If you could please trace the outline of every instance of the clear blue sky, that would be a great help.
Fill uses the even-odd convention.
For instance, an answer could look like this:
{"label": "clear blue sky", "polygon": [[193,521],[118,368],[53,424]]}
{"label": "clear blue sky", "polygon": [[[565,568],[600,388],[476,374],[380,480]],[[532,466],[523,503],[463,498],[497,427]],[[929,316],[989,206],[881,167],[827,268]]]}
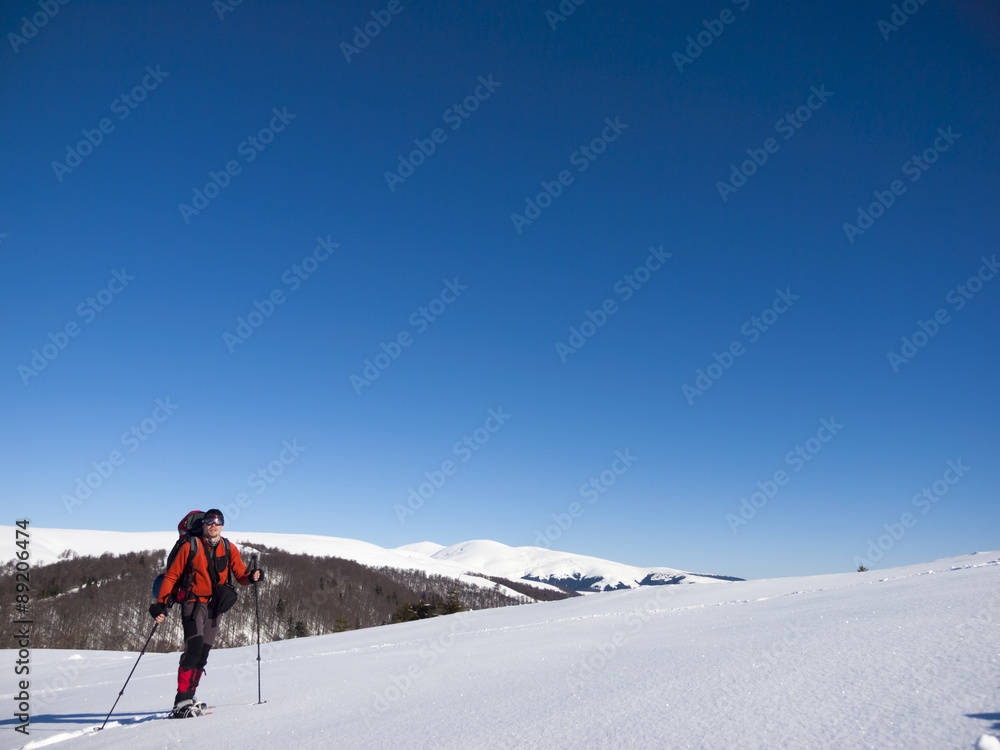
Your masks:
{"label": "clear blue sky", "polygon": [[537,544],[631,563],[751,577],[820,573],[901,564],[997,547],[1000,285],[998,270],[998,12],[994,2],[907,3],[894,20],[892,3],[764,4],[754,0],[635,4],[531,2],[444,7],[410,2],[279,3],[7,2],[1,14],[4,176],[0,226],[3,304],[0,450],[7,524],[27,515],[35,526],[127,530],[171,528],[188,509],[228,508],[227,535],[244,530],[313,533],[361,539],[385,546],[489,538],[512,545]]}

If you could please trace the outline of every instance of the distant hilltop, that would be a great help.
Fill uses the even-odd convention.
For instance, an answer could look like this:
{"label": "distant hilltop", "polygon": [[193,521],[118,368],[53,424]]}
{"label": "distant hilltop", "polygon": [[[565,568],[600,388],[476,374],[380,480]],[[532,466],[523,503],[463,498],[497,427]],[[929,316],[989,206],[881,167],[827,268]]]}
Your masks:
{"label": "distant hilltop", "polygon": [[[439,575],[457,579],[463,577],[502,578],[514,581],[521,580],[586,593],[664,585],[729,582],[743,580],[732,576],[698,574],[667,567],[639,567],[593,557],[531,546],[513,547],[492,540],[477,540],[446,546],[430,542],[421,542],[391,549],[356,540],[325,536],[260,532],[238,532],[229,536],[234,542],[265,546],[295,553],[352,560],[367,566],[418,570],[430,575]],[[52,563],[73,553],[82,556],[171,548],[178,537],[174,531],[134,532],[32,528],[32,565]],[[0,560],[14,559],[13,533],[3,535]]]}

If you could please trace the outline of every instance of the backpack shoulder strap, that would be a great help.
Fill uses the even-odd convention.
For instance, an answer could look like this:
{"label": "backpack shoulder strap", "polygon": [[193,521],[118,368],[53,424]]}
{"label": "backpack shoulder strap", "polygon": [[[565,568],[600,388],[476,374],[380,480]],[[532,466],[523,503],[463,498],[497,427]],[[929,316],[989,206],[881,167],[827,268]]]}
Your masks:
{"label": "backpack shoulder strap", "polygon": [[[222,541],[224,545],[226,559],[227,561],[227,569],[231,575],[232,573],[232,559],[230,541],[226,538],[222,536]],[[232,584],[232,580],[230,576],[228,579],[230,584]]]}
{"label": "backpack shoulder strap", "polygon": [[193,572],[193,562],[198,551],[201,546],[199,542],[201,539],[192,535],[189,538],[189,552],[186,569],[186,572],[191,573]]}
{"label": "backpack shoulder strap", "polygon": [[191,583],[191,579],[193,575],[193,561],[198,549],[198,542],[195,537],[189,535],[187,540],[179,539],[176,543],[168,558],[168,570],[173,564],[176,556],[186,543],[189,548],[189,554],[185,565],[174,587],[174,594],[180,589],[187,590]]}

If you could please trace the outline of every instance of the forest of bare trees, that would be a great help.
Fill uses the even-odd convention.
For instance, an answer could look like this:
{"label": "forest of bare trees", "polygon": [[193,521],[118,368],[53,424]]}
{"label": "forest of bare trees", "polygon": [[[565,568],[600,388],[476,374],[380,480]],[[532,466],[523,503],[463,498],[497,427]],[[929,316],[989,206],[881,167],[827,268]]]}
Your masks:
{"label": "forest of bare trees", "polygon": [[[245,562],[258,553],[265,578],[258,588],[261,642],[365,628],[440,613],[524,604],[534,599],[562,598],[567,595],[528,586],[524,581],[513,582],[494,578],[495,587],[476,586],[419,571],[390,568],[374,569],[349,560],[292,553],[260,546],[252,547],[236,541]],[[57,562],[32,568],[30,617],[34,622],[32,645],[38,648],[113,650],[140,650],[153,627],[148,607],[152,600],[152,581],[166,567],[166,549],[83,557],[66,550]],[[255,643],[255,587],[236,585],[240,597],[235,607],[224,616],[216,646],[224,648]],[[161,652],[180,651],[182,646],[179,611],[172,611],[149,643],[148,650]],[[13,564],[0,565],[0,595],[14,601]],[[514,598],[500,590],[500,583],[527,595]],[[11,629],[0,640],[0,648],[13,648]]]}

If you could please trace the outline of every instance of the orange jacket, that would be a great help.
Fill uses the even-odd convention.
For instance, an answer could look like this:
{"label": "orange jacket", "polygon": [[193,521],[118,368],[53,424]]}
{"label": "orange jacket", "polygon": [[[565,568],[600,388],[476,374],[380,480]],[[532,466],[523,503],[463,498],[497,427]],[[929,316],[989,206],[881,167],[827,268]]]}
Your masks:
{"label": "orange jacket", "polygon": [[[193,574],[186,599],[206,602],[212,597],[212,581],[209,574],[208,561],[212,548],[205,538],[196,538],[201,548],[195,555],[191,566]],[[174,586],[184,575],[190,555],[190,544],[185,543],[178,551],[173,563],[166,572],[159,592],[158,601],[165,604],[169,599]],[[236,545],[230,542],[231,565],[219,572],[220,585],[228,580],[230,566],[239,584],[247,585],[251,582]],[[221,538],[215,547],[215,558],[226,558],[225,546]]]}

